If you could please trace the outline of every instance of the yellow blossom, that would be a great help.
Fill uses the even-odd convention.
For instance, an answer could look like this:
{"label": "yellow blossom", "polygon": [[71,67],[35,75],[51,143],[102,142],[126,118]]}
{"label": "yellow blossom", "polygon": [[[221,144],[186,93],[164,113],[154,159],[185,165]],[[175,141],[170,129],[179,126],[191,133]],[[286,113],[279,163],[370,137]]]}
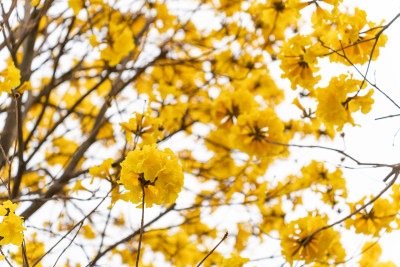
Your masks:
{"label": "yellow blossom", "polygon": [[[395,224],[393,225],[394,219],[398,212],[398,208],[394,205],[387,199],[379,198],[374,202],[372,207],[368,210],[363,210],[353,216],[345,221],[345,225],[347,229],[354,227],[356,233],[362,233],[367,235],[380,236],[380,234],[383,229],[387,232],[391,232]],[[352,213],[359,208],[367,202],[367,198],[365,197],[359,201],[355,203],[349,203],[350,209]]]}
{"label": "yellow blossom", "polygon": [[395,267],[396,265],[392,262],[391,261],[385,262],[379,262],[379,259],[382,253],[382,249],[378,243],[377,242],[367,241],[363,246],[361,250],[362,252],[362,256],[358,263],[363,267]]}
{"label": "yellow blossom", "polygon": [[17,216],[14,212],[17,204],[13,204],[10,200],[3,203],[0,209],[1,213],[4,217],[3,221],[0,224],[0,236],[3,237],[0,241],[0,245],[13,244],[17,246],[21,245],[24,238],[22,231],[26,230],[26,228],[22,226],[23,221],[23,217]]}
{"label": "yellow blossom", "polygon": [[[24,264],[25,259],[27,258],[29,262],[29,266],[32,266],[36,261],[40,257],[45,253],[45,245],[43,242],[39,241],[36,239],[37,233],[34,233],[29,239],[25,239],[26,246],[25,244],[24,249],[25,249],[24,254],[22,251],[23,247],[19,245],[18,252],[16,253],[11,256],[14,262],[18,263],[18,266],[23,266]],[[34,266],[43,267],[42,263],[40,261],[37,265]],[[25,255],[26,252],[26,258],[22,255]]]}
{"label": "yellow blossom", "polygon": [[254,110],[250,113],[239,116],[235,128],[236,139],[235,144],[239,149],[251,155],[259,156],[276,156],[282,154],[287,150],[285,146],[274,144],[274,142],[281,143],[286,143],[287,139],[283,132],[284,132],[284,124],[277,116],[273,110],[269,108],[262,110]]}
{"label": "yellow blossom", "polygon": [[84,8],[85,1],[83,0],[69,0],[68,2],[69,8],[70,6],[73,10],[75,16],[77,16],[79,14],[80,10]]}
{"label": "yellow blossom", "polygon": [[81,183],[81,180],[78,180],[75,185],[72,189],[72,192],[77,192],[82,190],[84,191],[88,191],[88,189],[84,187]]}
{"label": "yellow blossom", "polygon": [[240,223],[238,225],[238,232],[236,236],[236,242],[234,247],[237,252],[241,252],[243,249],[247,247],[248,240],[252,233],[252,229],[250,224]]}
{"label": "yellow blossom", "polygon": [[110,173],[109,170],[110,170],[113,163],[114,163],[114,159],[110,158],[108,158],[99,166],[95,166],[91,168],[89,168],[89,174],[93,176],[91,183],[93,182],[94,177],[97,177],[105,179],[110,177]]}
{"label": "yellow blossom", "polygon": [[10,93],[12,89],[20,85],[20,81],[21,77],[19,69],[15,67],[14,62],[10,61],[6,69],[1,72],[0,75],[0,92],[5,92]]}
{"label": "yellow blossom", "polygon": [[231,126],[236,123],[237,118],[242,114],[250,112],[254,108],[258,108],[258,103],[254,99],[254,95],[247,91],[243,90],[239,90],[233,92],[226,90],[227,91],[222,91],[218,98],[214,100],[213,105],[213,119],[216,125],[220,126],[227,127]]}
{"label": "yellow blossom", "polygon": [[142,149],[138,149],[129,152],[126,158],[121,164],[122,168],[120,182],[128,191],[124,194],[125,199],[135,203],[142,203],[143,195],[142,187],[144,187],[145,193],[145,202],[147,207],[151,207],[154,203],[158,205],[168,203],[174,203],[183,185],[183,177],[182,168],[179,164],[177,159],[172,151],[168,148],[163,151],[159,150],[154,146],[145,145]]}
{"label": "yellow blossom", "polygon": [[296,89],[298,85],[309,90],[313,89],[314,85],[320,80],[320,76],[314,74],[320,69],[316,67],[317,61],[317,56],[322,53],[321,48],[318,44],[313,45],[310,37],[305,37],[300,35],[296,35],[283,45],[280,56],[279,57],[282,62],[280,67],[284,72],[281,78],[288,78],[291,82],[292,89]]}
{"label": "yellow blossom", "polygon": [[6,201],[2,203],[2,207],[0,216],[4,216],[5,215],[3,207],[4,209],[5,207],[5,209],[10,211],[11,212],[15,212],[16,209],[18,205],[14,203],[13,203],[9,200]]}
{"label": "yellow blossom", "polygon": [[[314,14],[312,20],[315,30],[313,34],[326,48],[330,48],[329,59],[333,62],[339,62],[347,65],[356,64],[364,64],[370,60],[374,60],[378,57],[380,48],[384,46],[387,40],[387,36],[383,34],[378,34],[382,29],[381,25],[377,25],[367,21],[367,15],[365,11],[355,8],[353,12],[339,12],[337,6],[330,12],[317,6],[317,10]],[[369,29],[365,30],[366,26]],[[376,40],[377,36],[380,39]]]}
{"label": "yellow blossom", "polygon": [[317,261],[323,261],[325,262],[330,259],[334,259],[336,261],[343,261],[345,256],[345,252],[340,242],[340,235],[330,227],[311,236],[317,230],[327,225],[326,218],[322,218],[319,216],[310,216],[312,215],[290,222],[286,227],[281,230],[281,241],[282,253],[288,262],[292,264],[294,260],[304,260],[306,264]]}
{"label": "yellow blossom", "polygon": [[111,44],[109,44],[106,48],[101,51],[101,58],[107,61],[110,66],[115,66],[126,56],[131,52],[132,52],[135,46],[131,30],[127,27],[121,29],[116,29],[115,32],[111,32],[114,38]]}
{"label": "yellow blossom", "polygon": [[159,129],[160,123],[160,119],[152,117],[150,111],[149,111],[142,114],[135,112],[133,117],[128,122],[120,123],[120,125],[125,132],[126,138],[129,143],[139,141],[132,139],[133,134],[137,138],[141,138],[140,146],[152,144],[159,140],[163,136]]}
{"label": "yellow blossom", "polygon": [[371,104],[375,101],[371,98],[373,91],[369,91],[365,96],[359,96],[358,90],[361,83],[361,81],[346,78],[348,77],[344,74],[337,77],[332,78],[327,88],[317,88],[315,94],[318,103],[316,115],[327,127],[336,127],[339,132],[347,122],[354,125],[354,120],[351,113],[355,112],[361,109],[362,113],[367,113],[371,108]]}
{"label": "yellow blossom", "polygon": [[232,257],[231,258],[223,259],[222,264],[219,266],[224,267],[242,267],[245,263],[249,262],[250,259],[248,258],[243,258],[238,255],[232,255]]}
{"label": "yellow blossom", "polygon": [[92,239],[96,238],[96,235],[94,231],[93,231],[91,226],[89,225],[84,225],[81,229],[82,233],[83,231],[83,236],[87,239]]}

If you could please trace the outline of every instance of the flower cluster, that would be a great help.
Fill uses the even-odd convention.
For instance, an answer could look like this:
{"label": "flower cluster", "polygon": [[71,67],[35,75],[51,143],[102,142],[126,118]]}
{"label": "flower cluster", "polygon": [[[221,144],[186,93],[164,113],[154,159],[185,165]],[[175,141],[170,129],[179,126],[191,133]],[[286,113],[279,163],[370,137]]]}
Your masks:
{"label": "flower cluster", "polygon": [[155,143],[160,138],[162,137],[162,133],[159,131],[160,119],[152,117],[150,111],[148,111],[143,114],[137,113],[135,112],[133,117],[129,119],[129,122],[119,123],[126,136],[126,140],[130,143],[134,143],[138,141],[138,140],[133,139],[133,135],[137,139],[140,135],[141,141],[141,146]]}
{"label": "flower cluster", "polygon": [[[253,245],[268,246],[263,238],[279,234],[282,256],[278,259],[290,264],[334,265],[344,261],[345,253],[336,230],[377,237],[383,233],[400,229],[400,185],[394,183],[390,197],[375,201],[360,211],[373,197],[350,203],[344,174],[339,167],[333,168],[323,162],[311,161],[319,156],[311,150],[305,154],[298,151],[320,147],[320,141],[359,123],[357,113],[368,114],[374,102],[369,70],[386,42],[386,30],[398,17],[386,24],[369,22],[365,11],[347,8],[343,0],[236,0],[138,1],[126,6],[127,1],[75,0],[61,1],[33,0],[16,1],[4,6],[10,24],[0,28],[4,55],[0,63],[0,90],[2,127],[0,159],[0,175],[3,179],[2,199],[14,198],[24,202],[26,220],[47,202],[61,202],[51,206],[60,210],[59,215],[46,218],[37,240],[24,232],[23,219],[15,214],[16,205],[8,201],[0,205],[0,245],[23,245],[15,256],[7,250],[11,264],[40,266],[39,257],[59,256],[54,253],[47,253],[46,242],[54,240],[54,234],[64,239],[74,232],[87,257],[66,259],[55,264],[69,266],[108,264],[103,259],[112,253],[126,265],[153,266],[151,262],[165,261],[157,265],[196,266],[214,246],[219,231],[226,227],[238,230],[227,237],[223,256],[214,250],[203,266],[232,266],[252,265],[253,259],[242,258]],[[121,199],[143,208],[175,202],[179,194],[185,195],[184,205],[172,205],[152,221],[142,220],[140,235],[118,241],[119,233],[129,230],[133,224],[116,204]],[[361,266],[382,266],[365,251]],[[238,218],[225,216],[222,224],[216,225],[218,216],[226,211],[241,212]],[[92,205],[75,205],[83,201],[99,201],[98,209],[92,210]],[[199,15],[212,19],[205,28],[197,22]],[[101,209],[103,201],[111,202],[107,219]],[[355,212],[340,225],[333,221],[349,212]],[[351,75],[353,67],[363,71],[361,80]],[[86,216],[80,224],[73,215],[79,213]],[[342,154],[344,160],[352,159],[340,150],[325,148]],[[177,156],[169,149],[156,149],[169,143]],[[91,247],[102,248],[97,255],[90,252]],[[177,221],[169,221],[169,210]],[[103,163],[89,168],[94,160]],[[185,189],[183,171],[188,174]],[[284,157],[290,159],[290,167],[283,161]]]}
{"label": "flower cluster", "polygon": [[0,92],[5,92],[10,93],[12,89],[13,88],[19,86],[21,77],[19,69],[15,67],[14,62],[11,61],[8,65],[7,68],[0,73]]}
{"label": "flower cluster", "polygon": [[154,146],[146,145],[141,149],[137,149],[128,153],[127,157],[121,164],[122,169],[120,181],[128,191],[123,195],[123,199],[135,203],[141,203],[143,200],[143,191],[144,189],[146,207],[150,207],[154,204],[174,203],[183,185],[183,175],[182,168],[179,164],[177,159],[172,151],[168,148],[163,151],[159,150]]}
{"label": "flower cluster", "polygon": [[315,93],[318,104],[316,114],[319,119],[328,127],[337,127],[338,132],[342,129],[345,123],[349,123],[354,125],[354,120],[351,113],[361,110],[361,112],[365,114],[370,111],[374,102],[372,98],[373,90],[371,89],[368,93],[363,96],[358,95],[359,86],[363,82],[347,77],[349,76],[343,74],[338,77],[332,78],[329,84],[326,88],[317,88]]}
{"label": "flower cluster", "polygon": [[12,245],[20,246],[24,240],[24,236],[22,232],[27,229],[22,226],[23,218],[15,214],[15,211],[17,207],[17,204],[13,204],[10,200],[3,202],[0,206],[0,216],[4,216],[3,220],[0,224],[0,246],[3,245],[14,244]]}
{"label": "flower cluster", "polygon": [[[387,199],[383,198],[378,198],[373,204],[371,208],[364,209],[347,220],[345,222],[345,226],[348,230],[354,227],[356,233],[362,233],[366,235],[372,235],[378,237],[384,232],[390,232],[394,229],[399,229],[400,225],[399,221],[396,217],[399,211],[399,209],[396,204],[392,203]],[[351,212],[353,212],[369,202],[369,198],[365,197],[355,203],[348,203]],[[374,197],[371,195],[370,199]]]}
{"label": "flower cluster", "polygon": [[343,261],[346,253],[340,243],[340,234],[331,228],[325,229],[327,230],[317,232],[319,229],[327,224],[326,218],[322,218],[321,216],[308,216],[289,223],[285,229],[281,233],[281,241],[282,253],[285,257],[287,261],[291,263],[295,260],[304,260],[306,264],[317,261],[327,262],[328,260],[333,259],[337,262]]}
{"label": "flower cluster", "polygon": [[253,112],[245,114],[239,117],[235,129],[237,135],[236,140],[241,150],[251,155],[262,156],[274,156],[282,154],[286,151],[286,147],[276,144],[288,142],[284,132],[284,123],[278,118],[273,109],[268,108],[263,110],[253,110]]}

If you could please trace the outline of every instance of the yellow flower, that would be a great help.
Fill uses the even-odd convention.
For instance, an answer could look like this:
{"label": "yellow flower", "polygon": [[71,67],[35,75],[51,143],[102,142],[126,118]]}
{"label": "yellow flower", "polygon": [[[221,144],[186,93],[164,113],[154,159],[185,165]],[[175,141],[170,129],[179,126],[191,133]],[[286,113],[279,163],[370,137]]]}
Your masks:
{"label": "yellow flower", "polygon": [[340,235],[331,228],[326,229],[317,233],[310,238],[310,235],[320,228],[327,225],[326,218],[322,218],[319,216],[311,216],[310,216],[298,219],[298,220],[290,222],[281,232],[281,241],[282,253],[288,262],[293,263],[294,260],[304,260],[306,264],[318,261],[325,261],[332,259],[336,261],[343,261],[345,256],[345,252],[340,242]]}
{"label": "yellow flower", "polygon": [[37,6],[40,2],[40,0],[32,0],[31,3],[32,6]]}
{"label": "yellow flower", "polygon": [[251,70],[251,77],[250,75],[244,79],[234,79],[231,83],[233,88],[240,88],[240,90],[248,91],[253,94],[253,100],[256,95],[262,96],[266,104],[271,107],[275,106],[284,100],[284,95],[283,90],[279,88],[266,67],[262,68]]}
{"label": "yellow flower", "polygon": [[378,243],[369,241],[364,243],[364,245],[361,250],[362,252],[362,256],[358,263],[361,265],[359,266],[368,267],[395,267],[396,265],[392,262],[391,261],[385,262],[378,262],[380,257],[382,253],[382,249]]}
{"label": "yellow flower", "polygon": [[72,192],[77,192],[81,190],[85,191],[89,191],[88,189],[84,187],[81,183],[81,180],[78,180],[75,185],[72,189]]}
{"label": "yellow flower", "polygon": [[[19,246],[18,250],[15,254],[13,253],[12,252],[11,257],[18,265],[16,266],[24,266],[24,263],[27,258],[29,262],[29,266],[32,266],[36,261],[40,257],[44,254],[45,254],[45,245],[43,242],[39,241],[36,239],[37,233],[34,233],[29,239],[25,238],[25,241],[24,252],[21,250],[23,250],[22,246]],[[44,267],[40,261],[39,263],[34,266],[40,267]],[[24,256],[25,254],[26,258]]]}
{"label": "yellow flower", "polygon": [[182,168],[179,164],[177,159],[172,151],[168,148],[163,151],[157,149],[155,146],[145,145],[142,149],[138,149],[129,152],[126,158],[121,164],[121,175],[120,182],[128,190],[123,197],[133,203],[139,203],[143,201],[143,195],[142,186],[144,187],[145,193],[145,202],[147,207],[150,207],[154,204],[174,203],[183,185],[183,175]]}
{"label": "yellow flower", "polygon": [[118,27],[114,28],[110,26],[110,33],[112,37],[113,42],[106,47],[106,48],[101,51],[101,58],[107,61],[110,66],[115,66],[126,56],[128,56],[130,52],[132,52],[135,47],[134,41],[133,39],[133,35],[131,31],[128,27],[121,29]]}
{"label": "yellow flower", "polygon": [[254,155],[259,157],[264,156],[276,156],[282,154],[287,150],[286,147],[278,144],[274,144],[273,142],[286,143],[287,139],[283,132],[284,132],[284,123],[278,118],[273,109],[268,108],[263,110],[253,110],[251,113],[240,115],[237,121],[237,125],[235,126],[236,140],[236,146],[244,152],[250,155]]}
{"label": "yellow flower", "polygon": [[341,1],[342,3],[342,0],[323,0],[321,1],[327,3],[331,5],[338,6]]}
{"label": "yellow flower", "polygon": [[80,10],[82,10],[84,7],[84,0],[69,0],[68,3],[69,7],[72,8],[75,16],[79,14]]}
{"label": "yellow flower", "polygon": [[[387,232],[391,232],[394,226],[395,218],[399,210],[387,199],[378,198],[374,203],[373,206],[369,211],[363,210],[353,216],[349,219],[345,221],[345,227],[348,229],[354,227],[356,233],[362,233],[368,235],[372,234],[374,236],[378,237],[383,229]],[[356,203],[351,203],[349,204],[351,212],[353,212],[367,202],[366,196]]]}
{"label": "yellow flower", "polygon": [[346,78],[348,77],[344,74],[337,77],[332,78],[329,84],[326,88],[316,88],[315,95],[318,102],[316,113],[317,118],[321,120],[327,127],[336,127],[339,132],[347,122],[354,125],[354,120],[351,113],[355,112],[361,109],[363,113],[369,112],[374,101],[371,97],[373,92],[371,89],[365,96],[351,95],[349,94],[357,92],[361,81]]}
{"label": "yellow flower", "polygon": [[274,230],[278,230],[279,231],[285,227],[284,219],[286,215],[286,214],[282,209],[282,203],[279,203],[272,206],[269,206],[263,205],[265,201],[267,196],[266,192],[268,192],[266,189],[259,193],[263,193],[263,202],[260,201],[259,207],[262,217],[262,223],[260,224],[260,228],[263,232],[264,233],[268,234],[272,231]]}
{"label": "yellow flower", "polygon": [[359,110],[364,114],[367,114],[372,108],[372,104],[374,103],[374,99],[372,97],[373,92],[374,94],[374,90],[372,89],[370,90],[369,90],[367,94],[363,96],[357,96],[353,97],[351,101],[349,103],[349,108],[350,112],[355,112]]}
{"label": "yellow flower", "polygon": [[[73,140],[69,140],[63,137],[63,136],[57,138],[52,141],[52,146],[47,149],[46,152],[45,156],[48,164],[52,166],[56,165],[57,164],[63,165],[71,159],[71,155],[76,151],[79,145],[75,142]],[[79,165],[83,163],[84,159],[80,159],[82,160],[78,163]]]}
{"label": "yellow flower", "polygon": [[283,40],[285,37],[285,29],[290,25],[296,25],[297,21],[300,16],[300,10],[308,5],[306,2],[301,2],[298,0],[272,0],[270,1],[259,1],[259,4],[252,4],[249,9],[249,13],[257,16],[258,24],[261,29],[263,34],[267,40],[272,34],[275,38],[275,41],[279,40]]}
{"label": "yellow flower", "polygon": [[162,126],[163,130],[163,132],[165,136],[174,132],[180,129],[185,120],[186,114],[187,116],[188,107],[188,103],[178,103],[173,105],[171,104],[163,106],[161,110],[160,111],[160,122],[161,120],[160,126]]}
{"label": "yellow flower", "polygon": [[83,236],[87,239],[92,239],[96,238],[96,235],[94,231],[93,231],[91,226],[90,225],[86,225],[82,227],[81,231],[83,232]]}
{"label": "yellow flower", "polygon": [[227,259],[223,259],[222,264],[219,266],[224,267],[242,267],[245,263],[249,262],[250,259],[248,258],[243,258],[238,255],[232,255],[232,257]]}
{"label": "yellow flower", "polygon": [[[2,207],[10,211],[11,212],[15,212],[16,209],[18,205],[14,203],[13,203],[9,200],[5,201],[3,204],[2,202]],[[0,214],[3,216],[6,214]]]}
{"label": "yellow flower", "polygon": [[[313,34],[324,46],[332,51],[338,51],[338,53],[333,52],[328,54],[331,62],[339,62],[347,65],[356,64],[363,64],[371,60],[376,60],[379,54],[380,47],[384,46],[387,40],[387,36],[383,34],[379,35],[379,38],[376,43],[377,34],[381,31],[383,25],[377,25],[367,21],[367,15],[365,11],[355,8],[353,14],[339,12],[338,8],[334,7],[331,12],[318,7],[312,18],[313,26],[315,30]],[[332,4],[336,5],[334,1]],[[372,49],[374,53],[372,55]]]}
{"label": "yellow flower", "polygon": [[111,176],[110,175],[109,169],[110,170],[112,165],[114,162],[115,161],[111,158],[107,158],[100,166],[95,166],[91,168],[89,168],[89,174],[93,176],[91,182],[92,184],[94,177],[97,177],[105,179]]}
{"label": "yellow flower", "polygon": [[244,90],[240,90],[232,92],[225,90],[227,91],[222,91],[218,98],[214,100],[213,105],[213,115],[214,123],[219,126],[223,126],[228,127],[234,125],[239,115],[250,112],[254,108],[258,108],[258,103],[254,99],[254,95],[249,92]]}
{"label": "yellow flower", "polygon": [[0,241],[0,245],[15,244],[13,245],[19,246],[21,245],[24,238],[22,231],[26,230],[26,228],[22,226],[23,221],[22,217],[18,216],[12,212],[10,210],[10,213],[6,216],[5,216],[3,220],[0,224],[0,236],[4,237]]}
{"label": "yellow flower", "polygon": [[[198,245],[196,244],[186,232],[180,230],[172,234],[169,234],[165,231],[148,232],[146,238],[146,244],[154,251],[161,252],[164,256],[166,260],[170,262],[171,266],[195,266],[204,256]],[[208,263],[219,253],[215,252],[207,259]]]}
{"label": "yellow flower", "polygon": [[318,63],[317,56],[322,53],[320,45],[312,45],[311,38],[297,35],[283,45],[279,58],[281,59],[281,69],[285,72],[280,76],[283,78],[288,78],[291,82],[291,87],[294,91],[297,87],[297,85],[309,90],[313,89],[314,85],[322,78],[313,74],[320,70],[315,65]]}
{"label": "yellow flower", "polygon": [[253,234],[252,229],[250,224],[242,223],[238,223],[237,228],[238,226],[238,232],[236,236],[236,242],[234,248],[237,252],[241,252],[243,250],[247,247],[249,237]]}
{"label": "yellow flower", "polygon": [[342,171],[338,168],[333,172],[329,172],[325,167],[323,162],[318,162],[313,160],[309,165],[302,168],[302,177],[296,180],[296,182],[291,184],[293,191],[297,190],[295,186],[299,184],[299,188],[311,188],[313,191],[322,193],[322,200],[328,204],[335,205],[338,197],[347,197],[347,193],[346,182],[342,175]]}
{"label": "yellow flower", "polygon": [[5,92],[10,93],[12,89],[20,85],[20,81],[21,77],[19,69],[15,67],[14,63],[12,60],[8,65],[6,69],[0,73],[0,92]]}
{"label": "yellow flower", "polygon": [[128,142],[133,142],[132,135],[136,137],[141,137],[142,141],[140,145],[148,145],[154,143],[162,137],[162,134],[159,129],[160,119],[152,117],[149,111],[144,114],[142,114],[135,112],[133,117],[128,122],[120,123],[120,125],[125,132],[126,138]]}

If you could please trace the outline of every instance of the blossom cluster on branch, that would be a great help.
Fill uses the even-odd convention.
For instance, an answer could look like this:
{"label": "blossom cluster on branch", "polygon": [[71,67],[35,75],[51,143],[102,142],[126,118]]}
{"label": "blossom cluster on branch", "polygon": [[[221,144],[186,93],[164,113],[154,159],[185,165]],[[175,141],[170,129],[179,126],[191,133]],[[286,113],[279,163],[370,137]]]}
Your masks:
{"label": "blossom cluster on branch", "polygon": [[[400,229],[399,185],[395,182],[400,172],[400,165],[361,162],[341,149],[326,147],[327,143],[360,123],[357,119],[372,111],[375,93],[384,91],[368,80],[368,72],[388,40],[385,32],[400,15],[387,22],[375,23],[367,19],[367,11],[348,8],[339,0],[70,0],[14,0],[0,3],[0,183],[0,254],[4,264],[27,266],[96,266],[100,265],[157,266],[251,266],[259,261],[317,266],[355,263],[357,256],[348,254],[341,237],[347,234],[368,236],[357,260],[361,266],[392,266],[392,262],[379,262],[381,250],[376,241],[383,233]],[[355,202],[349,201],[343,166],[362,166],[390,168],[386,187],[377,195],[365,197]],[[292,158],[299,157],[293,148],[317,149],[343,157],[333,166],[313,154],[299,166]],[[273,242],[281,254],[266,251],[256,257],[249,252],[256,246],[269,248]],[[339,73],[330,73],[328,66],[339,66]],[[283,165],[285,170],[274,174],[274,167]]]}

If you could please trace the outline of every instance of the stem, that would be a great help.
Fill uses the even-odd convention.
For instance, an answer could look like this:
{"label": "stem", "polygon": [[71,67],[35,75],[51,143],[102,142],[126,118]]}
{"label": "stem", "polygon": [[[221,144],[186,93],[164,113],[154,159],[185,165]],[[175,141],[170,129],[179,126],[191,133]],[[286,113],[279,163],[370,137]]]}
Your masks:
{"label": "stem", "polygon": [[228,232],[225,233],[225,234],[218,244],[203,258],[196,266],[196,267],[200,267],[203,262],[209,257],[222,242],[227,238],[228,234]]}
{"label": "stem", "polygon": [[138,247],[136,263],[136,267],[138,267],[140,255],[141,245],[143,233],[144,225],[144,214],[145,198],[145,194],[144,185],[145,184],[141,183],[143,195],[142,202],[142,214],[141,221],[140,234]]}
{"label": "stem", "polygon": [[7,258],[1,248],[0,249],[1,256],[2,254],[5,258],[4,259],[10,267],[14,267],[13,266]]}

